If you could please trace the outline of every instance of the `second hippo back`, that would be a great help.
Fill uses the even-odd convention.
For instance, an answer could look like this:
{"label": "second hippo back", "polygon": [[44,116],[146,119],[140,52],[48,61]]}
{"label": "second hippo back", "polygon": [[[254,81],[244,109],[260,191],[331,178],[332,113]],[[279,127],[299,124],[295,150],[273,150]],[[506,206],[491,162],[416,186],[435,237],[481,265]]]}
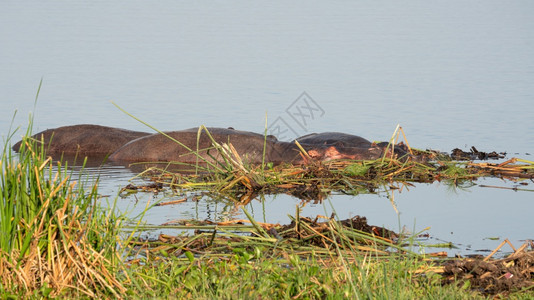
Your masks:
{"label": "second hippo back", "polygon": [[[214,141],[222,145],[231,143],[235,150],[246,162],[255,163],[261,162],[265,152],[265,161],[279,163],[283,161],[290,161],[298,157],[298,151],[288,151],[287,147],[297,149],[288,143],[279,142],[275,137],[270,136],[266,136],[252,132],[221,128],[207,128],[209,135],[204,131],[197,128],[192,128],[178,131],[164,132],[168,136],[158,133],[136,139],[123,146],[110,156],[110,159],[114,161],[133,162],[143,162],[174,161],[188,163],[203,162],[191,151],[197,151],[200,156],[208,161],[221,160],[220,154],[213,147],[210,134]],[[179,141],[183,146],[171,139]]]}

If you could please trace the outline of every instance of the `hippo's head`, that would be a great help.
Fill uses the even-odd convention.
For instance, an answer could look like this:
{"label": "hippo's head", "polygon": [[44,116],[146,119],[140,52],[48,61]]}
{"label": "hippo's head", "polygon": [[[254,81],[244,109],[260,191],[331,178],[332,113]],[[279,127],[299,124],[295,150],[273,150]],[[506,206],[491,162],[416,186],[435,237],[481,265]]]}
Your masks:
{"label": "hippo's head", "polygon": [[407,153],[402,149],[397,147],[393,150],[389,147],[382,145],[373,144],[369,147],[348,147],[340,145],[335,145],[317,146],[307,150],[308,154],[313,158],[322,161],[327,161],[339,159],[362,160],[372,160],[380,158],[386,155],[386,157],[393,157],[400,158],[407,157]]}

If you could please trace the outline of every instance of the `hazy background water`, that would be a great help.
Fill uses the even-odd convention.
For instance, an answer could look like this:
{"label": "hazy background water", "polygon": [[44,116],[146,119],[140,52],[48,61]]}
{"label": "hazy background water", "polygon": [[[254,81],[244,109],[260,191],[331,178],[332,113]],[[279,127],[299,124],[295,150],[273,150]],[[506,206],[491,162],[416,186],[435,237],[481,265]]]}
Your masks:
{"label": "hazy background water", "polygon": [[[14,111],[19,110],[14,124],[25,128],[40,79],[43,84],[35,112],[35,131],[71,124],[90,123],[149,131],[146,127],[118,110],[111,101],[161,130],[177,130],[202,124],[262,132],[267,114],[269,123],[283,124],[291,136],[313,132],[340,131],[361,135],[372,140],[388,140],[398,123],[402,125],[412,146],[449,151],[453,148],[475,145],[481,150],[507,151],[528,159],[533,150],[534,114],[534,1],[439,1],[319,2],[311,1],[271,2],[261,5],[246,1],[213,2],[199,1],[3,1],[0,5],[0,134],[6,136]],[[368,216],[370,224],[385,225],[396,230],[403,225],[420,228],[431,226],[433,236],[456,242],[491,248],[500,242],[483,239],[495,236],[517,239],[532,238],[532,192],[514,192],[475,187],[467,191],[449,192],[440,184],[418,186],[395,196],[401,215],[397,216],[386,196],[336,196],[329,199],[342,218],[357,214]],[[188,216],[207,218],[235,215],[229,205],[205,199],[199,203],[187,203],[153,213],[153,223]],[[282,195],[252,206],[256,216],[272,222],[287,222],[286,213],[293,213],[298,200]],[[103,173],[103,186],[111,196],[134,174],[125,169],[107,167]],[[304,119],[295,116],[296,99],[304,92],[316,102],[315,111]],[[305,207],[307,214],[325,213],[323,204]],[[515,186],[496,179],[485,179],[494,185]],[[124,199],[121,204],[131,205],[136,200]]]}

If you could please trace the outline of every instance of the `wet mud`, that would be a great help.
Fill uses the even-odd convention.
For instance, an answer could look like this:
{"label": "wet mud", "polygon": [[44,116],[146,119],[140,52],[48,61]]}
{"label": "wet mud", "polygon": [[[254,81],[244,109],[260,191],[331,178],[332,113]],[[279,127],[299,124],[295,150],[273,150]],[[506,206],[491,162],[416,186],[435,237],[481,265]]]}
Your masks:
{"label": "wet mud", "polygon": [[495,260],[486,260],[482,258],[467,258],[457,259],[446,262],[443,266],[443,271],[442,275],[444,284],[454,284],[463,286],[468,283],[471,289],[482,293],[486,295],[506,295],[512,292],[520,291],[521,289],[534,287],[534,251],[525,252],[521,251],[512,254],[506,258]]}

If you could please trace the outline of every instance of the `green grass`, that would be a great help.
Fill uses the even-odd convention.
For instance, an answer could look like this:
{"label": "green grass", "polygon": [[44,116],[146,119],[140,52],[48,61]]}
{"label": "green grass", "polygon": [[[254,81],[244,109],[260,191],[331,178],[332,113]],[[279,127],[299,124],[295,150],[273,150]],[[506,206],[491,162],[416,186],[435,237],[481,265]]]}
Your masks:
{"label": "green grass", "polygon": [[369,256],[356,256],[350,259],[344,257],[328,259],[316,258],[313,253],[306,257],[290,254],[279,257],[271,257],[258,247],[251,250],[235,249],[234,254],[226,258],[194,258],[188,259],[168,258],[149,265],[134,265],[129,270],[130,278],[136,278],[131,285],[136,292],[129,295],[135,298],[157,297],[163,295],[171,295],[178,298],[213,299],[258,299],[262,298],[277,299],[456,299],[474,299],[483,297],[467,290],[453,286],[441,286],[440,275],[431,272],[421,273],[416,272],[430,268],[429,264],[414,257],[391,257],[387,259]]}
{"label": "green grass", "polygon": [[10,147],[10,139],[15,135],[10,133],[1,155],[0,163],[1,167],[0,180],[1,193],[0,206],[0,297],[31,296],[42,297],[57,296],[65,294],[95,297],[99,295],[110,295],[119,296],[125,289],[117,279],[121,265],[121,259],[116,247],[122,218],[114,213],[114,207],[104,209],[98,202],[97,182],[93,183],[84,182],[83,177],[74,178],[68,171],[67,166],[55,162],[47,156],[45,149],[30,138],[32,121],[23,140],[19,155],[13,156]]}

